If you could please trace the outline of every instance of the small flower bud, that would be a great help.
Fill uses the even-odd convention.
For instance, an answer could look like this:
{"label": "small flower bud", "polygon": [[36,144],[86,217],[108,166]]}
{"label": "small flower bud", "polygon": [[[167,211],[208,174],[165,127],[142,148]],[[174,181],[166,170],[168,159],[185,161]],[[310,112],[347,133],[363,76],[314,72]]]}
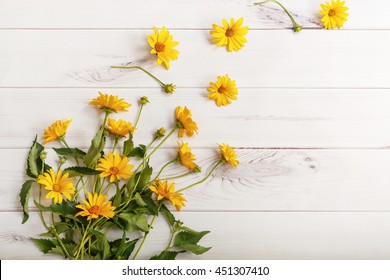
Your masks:
{"label": "small flower bud", "polygon": [[174,93],[176,89],[176,85],[172,84],[165,84],[164,86],[164,90],[166,93],[170,93],[170,94]]}
{"label": "small flower bud", "polygon": [[110,135],[110,132],[108,130],[104,130],[103,135],[104,136],[106,137]]}
{"label": "small flower bud", "polygon": [[144,96],[140,98],[140,104],[145,105],[148,103],[149,103],[148,97],[146,96]]}
{"label": "small flower bud", "polygon": [[300,25],[294,25],[293,29],[295,33],[296,32],[300,32],[301,31],[303,27]]}
{"label": "small flower bud", "polygon": [[41,160],[45,160],[47,157],[47,152],[44,151],[40,153],[40,158]]}
{"label": "small flower bud", "polygon": [[156,138],[160,138],[164,137],[166,133],[166,129],[163,127],[161,127],[161,128],[157,130],[155,136]]}
{"label": "small flower bud", "polygon": [[59,162],[61,165],[65,163],[67,159],[65,156],[60,156],[59,158]]}

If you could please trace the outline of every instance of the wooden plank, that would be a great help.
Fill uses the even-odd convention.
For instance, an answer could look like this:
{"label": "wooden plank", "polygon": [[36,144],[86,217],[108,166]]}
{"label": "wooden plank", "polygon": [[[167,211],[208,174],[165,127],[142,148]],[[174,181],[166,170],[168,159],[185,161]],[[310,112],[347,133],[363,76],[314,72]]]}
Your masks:
{"label": "wooden plank", "polygon": [[[190,227],[199,230],[211,230],[210,234],[205,236],[202,245],[214,247],[204,255],[198,256],[187,254],[180,257],[184,259],[221,259],[225,260],[248,259],[390,259],[390,253],[390,213],[247,213],[214,213],[202,212],[198,213],[181,213],[176,216]],[[36,214],[24,225],[20,224],[20,213],[4,212],[0,214],[0,259],[54,259],[59,257],[50,255],[43,255],[29,239],[44,231]],[[149,236],[140,255],[140,259],[146,259],[165,248],[169,235],[165,220],[157,219],[154,229]]]}
{"label": "wooden plank", "polygon": [[[206,182],[184,193],[188,201],[183,211],[334,211],[390,211],[390,174],[387,170],[390,165],[390,150],[273,150],[239,149],[238,153],[241,164],[234,170],[225,165],[218,168]],[[0,211],[21,211],[18,194],[25,178],[25,161],[28,150],[20,149],[18,150],[0,150],[0,173],[1,177],[0,192]],[[208,173],[219,158],[216,150],[208,149],[194,149],[198,164],[202,167],[203,172],[195,176],[186,177],[175,181],[177,190],[202,179]],[[176,156],[176,150],[161,150],[152,158],[151,165],[155,167],[154,176],[161,166]],[[163,172],[163,177],[172,177],[187,172],[185,168],[176,165],[172,165]],[[53,151],[49,151],[48,165],[56,166],[56,159]],[[30,209],[34,209],[32,201],[38,198],[38,189],[36,185],[30,200]]]}
{"label": "wooden plank", "polygon": [[42,30],[38,31],[24,30],[2,30],[0,35],[2,42],[0,49],[3,58],[0,67],[0,86],[5,87],[141,87],[157,87],[156,83],[140,71],[132,70],[111,69],[109,66],[128,63],[146,67],[167,83],[175,83],[180,87],[190,87],[205,88],[220,75],[227,73],[236,80],[239,88],[256,87],[346,88],[390,88],[390,70],[388,66],[390,62],[390,31],[329,32],[312,30],[298,34],[288,31],[251,31],[248,37],[248,43],[242,51],[232,54],[210,43],[208,32],[203,30],[175,30],[174,36],[180,43],[178,48],[181,52],[179,60],[172,62],[171,70],[167,71],[162,67],[155,66],[155,57],[149,54],[146,38],[151,30],[62,30],[58,31]]}
{"label": "wooden plank", "polygon": [[[193,117],[199,125],[199,134],[189,140],[194,147],[203,148],[213,148],[218,142],[226,142],[237,147],[285,147],[316,148],[320,147],[355,148],[387,147],[390,142],[390,132],[387,128],[390,121],[390,96],[388,90],[360,89],[239,89],[239,100],[224,108],[218,108],[213,101],[208,100],[205,89],[187,89],[181,88],[173,95],[164,94],[158,89],[0,89],[0,148],[29,148],[35,134],[42,135],[44,129],[57,119],[73,118],[67,137],[69,144],[88,148],[91,139],[96,132],[103,117],[98,110],[88,105],[89,101],[98,95],[96,91],[100,90],[121,96],[133,105],[128,113],[116,114],[113,118],[123,118],[134,121],[138,108],[137,101],[139,97],[145,95],[149,96],[150,102],[145,108],[135,138],[138,143],[149,143],[154,131],[162,125],[168,129],[174,125],[174,111],[176,106],[188,106],[193,112]],[[167,142],[167,147],[176,147],[176,139]]]}
{"label": "wooden plank", "polygon": [[[2,0],[0,4],[0,28],[123,28],[127,29],[142,28],[149,28],[154,25],[159,26],[165,25],[170,28],[178,28],[193,29],[197,28],[210,29],[212,23],[218,23],[222,18],[239,17],[243,16],[251,29],[282,29],[291,27],[291,21],[278,5],[270,3],[262,7],[252,5],[257,1],[247,0],[233,0],[193,1],[189,3],[179,0],[138,0],[126,1],[120,0],[108,2],[103,0],[85,0],[81,2],[76,0],[68,0],[65,5],[61,1],[37,0],[33,2],[28,2],[21,0]],[[390,20],[388,16],[390,9],[389,1],[381,0],[375,1],[375,5],[367,5],[367,1],[361,0],[347,1],[350,15],[344,29],[388,29],[390,25]],[[320,8],[319,4],[327,1],[316,1],[318,0],[304,1],[285,0],[281,2],[289,9],[299,23],[306,28],[318,28],[322,26],[318,12]]]}

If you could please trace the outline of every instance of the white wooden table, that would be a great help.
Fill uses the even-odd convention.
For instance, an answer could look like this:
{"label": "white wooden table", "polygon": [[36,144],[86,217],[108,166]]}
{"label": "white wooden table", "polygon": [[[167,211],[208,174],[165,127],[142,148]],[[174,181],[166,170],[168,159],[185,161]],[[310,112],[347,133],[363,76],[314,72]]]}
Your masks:
{"label": "white wooden table", "polygon": [[[282,1],[305,28],[300,34],[291,32],[289,18],[276,5],[254,6],[253,1],[241,0],[184,1],[180,0],[105,1],[101,0],[34,0],[0,0],[0,259],[38,259],[55,257],[41,254],[29,238],[43,232],[36,211],[25,225],[21,225],[22,214],[17,196],[24,178],[26,154],[36,132],[41,133],[53,120],[73,117],[73,122],[67,136],[68,142],[85,148],[97,127],[98,112],[86,103],[100,91],[116,94],[135,104],[138,96],[147,95],[152,103],[145,108],[136,140],[141,143],[150,140],[150,133],[159,127],[172,124],[174,107],[187,104],[200,128],[198,137],[188,139],[203,169],[207,171],[215,158],[216,143],[225,142],[237,148],[241,165],[233,171],[221,168],[203,186],[190,190],[186,195],[188,204],[178,216],[194,229],[211,231],[202,244],[214,248],[202,256],[184,255],[186,259],[390,259],[390,72],[390,5],[388,1],[379,0],[372,3],[362,0],[347,0],[350,17],[341,31],[322,30],[318,13],[320,0]],[[209,31],[213,23],[220,24],[221,18],[241,17],[250,28],[247,45],[237,53],[229,53],[209,42]],[[154,25],[158,27],[165,25],[179,42],[180,59],[172,62],[170,71],[156,65],[145,40]],[[239,88],[239,100],[224,108],[218,108],[207,97],[206,89],[210,81],[226,73],[236,80]],[[163,80],[179,87],[173,96],[163,94],[156,83],[140,71],[110,69],[110,65],[132,62],[150,70]],[[141,258],[156,253],[166,240],[167,228],[160,220],[160,230],[152,233]],[[175,152],[176,139],[172,139],[155,163],[160,165]],[[120,117],[135,118],[135,109]]]}

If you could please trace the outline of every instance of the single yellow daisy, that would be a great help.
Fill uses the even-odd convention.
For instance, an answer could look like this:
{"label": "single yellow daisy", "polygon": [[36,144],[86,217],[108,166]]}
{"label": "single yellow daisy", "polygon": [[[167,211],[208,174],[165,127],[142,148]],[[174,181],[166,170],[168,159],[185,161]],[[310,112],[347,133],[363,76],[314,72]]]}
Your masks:
{"label": "single yellow daisy", "polygon": [[150,54],[155,54],[157,57],[157,62],[156,60],[157,66],[163,64],[168,70],[170,67],[169,61],[178,59],[179,50],[174,49],[180,42],[174,41],[172,36],[167,29],[163,26],[160,33],[156,27],[153,27],[154,33],[150,34],[147,38],[147,40],[152,49]]}
{"label": "single yellow daisy", "polygon": [[232,17],[230,20],[230,25],[226,19],[222,19],[222,26],[219,26],[213,23],[213,30],[209,31],[212,36],[211,41],[219,46],[227,46],[227,50],[230,52],[234,50],[235,52],[241,49],[248,40],[244,37],[248,32],[248,26],[242,27],[243,19],[242,17],[235,21]]}
{"label": "single yellow daisy", "polygon": [[62,203],[63,199],[63,196],[70,200],[71,200],[72,196],[75,192],[75,188],[72,180],[68,179],[70,173],[62,173],[62,170],[59,170],[57,175],[53,169],[51,169],[43,174],[39,175],[36,182],[42,185],[46,187],[44,188],[50,192],[46,195],[46,199],[53,199],[53,203]]}
{"label": "single yellow daisy", "polygon": [[109,118],[107,121],[107,130],[112,134],[116,136],[122,137],[126,137],[129,133],[130,132],[134,132],[135,128],[130,122],[123,120],[117,120]]}
{"label": "single yellow daisy", "polygon": [[232,168],[235,168],[239,163],[238,159],[237,161],[237,156],[235,151],[232,147],[227,144],[219,144],[219,147],[221,151],[222,155],[222,159],[226,162],[230,164],[231,164]]}
{"label": "single yellow daisy", "polygon": [[184,107],[184,110],[181,106],[177,106],[175,114],[177,122],[177,127],[179,128],[178,133],[178,137],[183,137],[185,132],[187,134],[186,135],[190,137],[193,136],[194,132],[196,132],[197,134],[198,127],[196,123],[192,120],[192,114],[190,110],[186,107]]}
{"label": "single yellow daisy", "polygon": [[222,106],[226,106],[229,104],[231,104],[231,100],[237,100],[238,89],[237,89],[235,81],[229,78],[230,77],[226,74],[225,76],[218,76],[217,79],[216,83],[210,82],[210,88],[208,88],[208,92],[210,93],[208,96],[209,99],[215,100],[216,104],[218,107]]}
{"label": "single yellow daisy", "polygon": [[104,94],[100,92],[99,91],[99,96],[96,98],[92,99],[89,103],[89,105],[94,105],[105,111],[109,112],[128,111],[127,109],[132,105],[128,103],[122,98],[118,100],[118,96],[116,96],[108,94]]}
{"label": "single yellow daisy", "polygon": [[191,170],[193,170],[197,168],[197,164],[194,161],[196,160],[195,156],[191,151],[191,150],[186,142],[182,142],[181,144],[179,143],[178,142],[179,146],[178,156],[181,164]]}
{"label": "single yellow daisy", "polygon": [[106,177],[110,176],[110,181],[111,183],[122,178],[127,179],[131,177],[133,173],[131,171],[134,165],[129,164],[129,159],[126,157],[122,157],[117,153],[113,154],[112,152],[109,152],[108,155],[104,155],[103,158],[100,158],[96,170],[101,171],[100,177]]}
{"label": "single yellow daisy", "polygon": [[80,201],[86,205],[80,204],[75,207],[83,210],[79,212],[74,216],[80,216],[87,217],[87,221],[88,220],[99,218],[99,215],[109,219],[115,216],[115,212],[114,211],[116,207],[112,206],[112,202],[107,200],[108,195],[96,194],[98,193],[92,194],[88,191],[88,200]]}
{"label": "single yellow daisy", "polygon": [[175,206],[178,211],[180,211],[186,200],[182,194],[180,193],[175,192],[175,188],[174,183],[168,183],[168,181],[161,182],[160,180],[156,180],[152,186],[149,186],[149,189],[153,192],[157,194],[157,200],[167,199],[168,200]]}
{"label": "single yellow daisy", "polygon": [[345,12],[348,10],[348,7],[344,7],[345,1],[336,0],[336,1],[332,0],[331,3],[327,2],[324,4],[320,4],[321,9],[323,9],[318,12],[323,16],[321,20],[323,23],[325,28],[328,29],[333,29],[337,27],[339,29],[344,26],[343,25],[346,20],[347,22],[348,13]]}
{"label": "single yellow daisy", "polygon": [[46,140],[42,144],[46,144],[52,141],[63,138],[65,135],[70,124],[72,120],[73,119],[68,119],[70,120],[58,120],[52,124],[46,129],[44,129],[44,133],[42,137]]}

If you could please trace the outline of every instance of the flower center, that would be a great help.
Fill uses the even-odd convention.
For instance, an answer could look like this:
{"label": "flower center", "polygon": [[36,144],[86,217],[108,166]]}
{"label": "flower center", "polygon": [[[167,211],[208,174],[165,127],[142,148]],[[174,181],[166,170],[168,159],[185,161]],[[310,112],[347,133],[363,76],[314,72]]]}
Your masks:
{"label": "flower center", "polygon": [[89,209],[89,212],[92,214],[98,215],[100,212],[100,207],[96,205],[95,205],[93,206]]}
{"label": "flower center", "polygon": [[232,37],[234,35],[234,31],[230,28],[228,28],[225,33],[226,36],[228,37]]}
{"label": "flower center", "polygon": [[54,184],[52,188],[54,192],[60,192],[61,188],[59,184]]}
{"label": "flower center", "polygon": [[116,167],[112,167],[108,170],[112,173],[110,174],[117,175],[119,173],[119,169]]}
{"label": "flower center", "polygon": [[221,94],[224,94],[226,92],[226,88],[222,86],[218,88],[218,92]]}
{"label": "flower center", "polygon": [[330,9],[328,13],[329,16],[331,17],[335,15],[335,10],[334,9]]}
{"label": "flower center", "polygon": [[164,52],[165,50],[165,45],[163,43],[157,42],[155,45],[155,50],[158,52]]}

